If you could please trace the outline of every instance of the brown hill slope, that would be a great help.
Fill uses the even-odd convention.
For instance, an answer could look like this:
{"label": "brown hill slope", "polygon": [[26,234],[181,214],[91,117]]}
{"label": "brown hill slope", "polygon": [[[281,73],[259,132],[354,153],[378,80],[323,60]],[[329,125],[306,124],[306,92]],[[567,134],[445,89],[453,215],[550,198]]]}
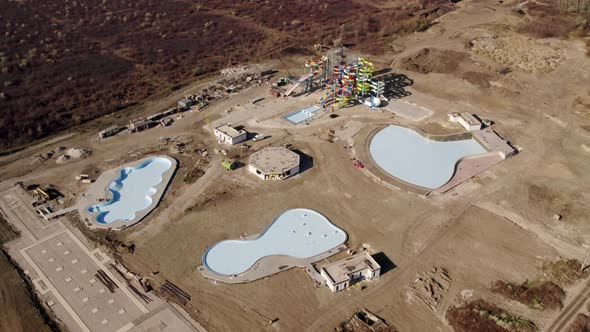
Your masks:
{"label": "brown hill slope", "polygon": [[424,28],[434,18],[452,9],[453,5],[447,0],[397,0],[365,2],[330,0],[321,2],[306,0],[291,1],[221,0],[194,2],[184,1],[130,0],[68,0],[18,1],[0,0],[0,68],[0,150],[15,147],[142,102],[151,95],[228,65],[267,58],[286,49],[302,50],[316,43],[331,44],[334,38],[341,38],[347,43],[356,43],[358,48],[377,54],[385,48],[387,38],[394,33]]}

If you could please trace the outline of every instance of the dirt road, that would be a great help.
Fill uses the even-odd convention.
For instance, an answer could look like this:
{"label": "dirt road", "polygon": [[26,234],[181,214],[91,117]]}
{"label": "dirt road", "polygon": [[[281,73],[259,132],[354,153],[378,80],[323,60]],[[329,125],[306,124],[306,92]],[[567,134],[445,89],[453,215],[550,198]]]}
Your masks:
{"label": "dirt road", "polygon": [[570,304],[563,309],[561,311],[558,317],[554,321],[546,330],[546,332],[552,332],[565,331],[565,328],[571,324],[590,296],[590,281],[588,281],[580,293],[577,294],[575,298],[571,300]]}

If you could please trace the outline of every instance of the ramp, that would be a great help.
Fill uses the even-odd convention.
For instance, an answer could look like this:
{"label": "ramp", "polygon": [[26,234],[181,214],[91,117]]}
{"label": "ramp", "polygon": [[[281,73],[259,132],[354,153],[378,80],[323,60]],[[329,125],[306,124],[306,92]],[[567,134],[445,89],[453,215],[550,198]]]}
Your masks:
{"label": "ramp", "polygon": [[315,74],[311,73],[308,73],[308,74],[302,76],[288,88],[284,95],[287,96],[288,96],[300,85]]}

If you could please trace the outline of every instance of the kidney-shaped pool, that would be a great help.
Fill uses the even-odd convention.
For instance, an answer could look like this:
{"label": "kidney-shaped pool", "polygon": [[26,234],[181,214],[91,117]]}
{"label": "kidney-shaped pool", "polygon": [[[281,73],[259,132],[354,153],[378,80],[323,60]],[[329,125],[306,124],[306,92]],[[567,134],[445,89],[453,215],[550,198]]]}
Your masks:
{"label": "kidney-shaped pool", "polygon": [[235,275],[245,272],[259,260],[265,257],[275,255],[283,255],[303,259],[314,257],[337,247],[346,241],[347,235],[343,230],[335,226],[323,215],[315,211],[302,208],[286,210],[274,220],[255,240],[224,240],[210,247],[203,256],[203,265],[210,271],[224,275]]}
{"label": "kidney-shaped pool", "polygon": [[97,213],[95,218],[98,223],[105,224],[109,224],[118,220],[122,221],[129,222],[134,220],[137,212],[144,210],[151,206],[153,202],[152,198],[157,192],[160,184],[163,178],[163,174],[174,165],[170,159],[162,157],[155,157],[143,161],[138,165],[134,167],[122,167],[118,173],[119,177],[109,184],[108,189],[111,193],[111,197],[107,202],[89,206],[87,210],[91,213]]}
{"label": "kidney-shaped pool", "polygon": [[487,152],[478,142],[472,139],[449,141],[436,141],[428,139],[412,129],[393,125],[384,128],[375,134],[370,141],[369,150],[372,158],[379,167],[389,174],[405,182],[418,186],[430,189],[439,188],[450,180],[454,173],[456,162],[465,157],[485,153]]}

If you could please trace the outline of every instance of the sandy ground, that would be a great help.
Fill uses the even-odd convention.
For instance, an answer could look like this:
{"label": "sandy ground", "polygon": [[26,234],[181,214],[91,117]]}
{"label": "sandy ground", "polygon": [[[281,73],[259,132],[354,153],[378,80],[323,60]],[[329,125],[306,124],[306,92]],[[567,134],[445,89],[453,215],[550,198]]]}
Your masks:
{"label": "sandy ground", "polygon": [[[434,115],[412,125],[428,131],[441,132],[457,130],[444,121],[450,111],[469,111],[494,121],[497,132],[522,149],[522,153],[494,167],[445,194],[426,198],[385,187],[352,166],[347,145],[354,142],[354,134],[368,123],[409,122],[385,112],[368,111],[362,106],[339,111],[336,120],[323,116],[307,125],[290,126],[271,112],[280,105],[268,100],[258,108],[244,108],[251,97],[266,95],[266,87],[254,88],[217,104],[202,113],[192,113],[169,128],[155,128],[139,135],[124,134],[99,143],[94,134],[78,134],[4,160],[0,187],[22,180],[56,184],[73,200],[85,189],[72,178],[83,171],[93,174],[150,153],[167,151],[158,142],[160,137],[186,135],[192,138],[191,148],[220,149],[211,138],[205,120],[244,123],[248,129],[272,134],[270,139],[254,143],[249,150],[240,152],[243,161],[251,151],[267,146],[289,143],[313,158],[313,166],[292,179],[277,183],[262,183],[243,167],[231,173],[220,169],[214,153],[203,177],[189,186],[181,178],[200,158],[194,154],[174,155],[180,162],[179,170],[161,204],[145,221],[120,235],[136,244],[136,252],[122,257],[131,270],[146,275],[157,272],[153,277],[158,283],[168,278],[193,296],[187,309],[195,319],[211,331],[243,330],[328,331],[363,306],[402,331],[450,331],[443,317],[447,307],[469,296],[482,297],[534,321],[540,328],[547,328],[559,313],[534,311],[489,293],[491,282],[500,279],[518,283],[538,276],[538,261],[563,256],[581,259],[579,245],[590,242],[590,224],[586,223],[590,204],[589,152],[583,148],[590,137],[590,111],[580,108],[576,100],[589,98],[590,64],[581,41],[532,41],[513,32],[520,19],[510,12],[515,1],[461,1],[460,9],[440,19],[440,23],[425,32],[409,35],[393,42],[401,52],[372,58],[379,68],[391,66],[398,74],[401,59],[427,47],[464,53],[466,57],[455,72],[422,74],[404,71],[413,81],[404,100],[432,110]],[[326,288],[316,288],[305,272],[296,268],[257,282],[240,285],[217,284],[200,276],[197,270],[205,249],[219,240],[258,233],[283,210],[297,207],[316,209],[349,234],[348,245],[355,250],[366,243],[389,258],[394,266],[363,290],[357,287],[334,295]],[[430,270],[433,265],[446,267],[452,284],[436,312],[412,296],[408,289],[418,272]],[[29,156],[60,145],[93,149],[90,158],[58,165],[53,161],[32,165]],[[532,49],[535,61],[543,61],[546,50],[560,47],[558,58],[552,51],[546,54],[556,60],[536,71],[520,65],[522,49]],[[475,71],[488,75],[490,87],[477,86],[462,78],[462,73]],[[524,222],[518,223],[478,206],[502,207]],[[319,138],[320,128],[335,130],[337,139],[334,144]],[[308,105],[314,96],[302,97],[279,114]],[[424,61],[435,67],[442,50]],[[554,248],[548,234],[567,244]],[[471,50],[469,42],[479,38],[482,46]],[[497,72],[509,64],[513,71],[503,76]],[[579,287],[566,290],[570,299]],[[555,212],[563,216],[561,222],[553,219]],[[143,112],[150,114],[163,102]],[[493,43],[488,36],[498,36],[500,40]],[[268,321],[277,318],[278,322],[270,326]]]}

